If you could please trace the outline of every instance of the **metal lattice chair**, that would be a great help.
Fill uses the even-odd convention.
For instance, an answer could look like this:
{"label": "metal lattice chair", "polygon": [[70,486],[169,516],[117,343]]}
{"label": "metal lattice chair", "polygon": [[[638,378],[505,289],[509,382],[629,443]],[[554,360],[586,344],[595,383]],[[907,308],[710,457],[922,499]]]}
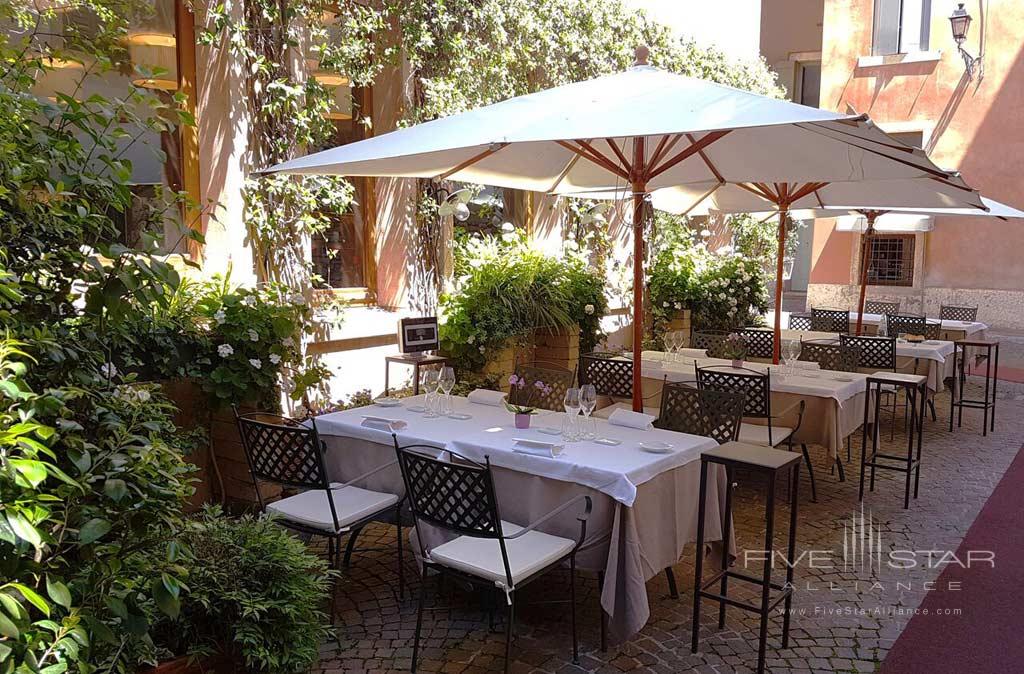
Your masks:
{"label": "metal lattice chair", "polygon": [[788,321],[788,330],[808,331],[812,330],[813,322],[811,316],[806,314],[790,314]]}
{"label": "metal lattice chair", "polygon": [[[521,526],[501,519],[489,459],[481,464],[449,451],[451,461],[437,458],[438,448],[423,446],[400,447],[394,436],[395,448],[418,532],[422,564],[411,671],[416,672],[424,608],[426,577],[432,572],[447,574],[486,590],[500,589],[507,598],[508,609],[506,623],[505,672],[508,673],[517,593],[521,588],[568,560],[570,571],[570,607],[572,631],[573,662],[578,664],[578,644],[576,624],[576,552],[586,537],[587,520],[593,507],[590,496],[579,495],[529,525]],[[540,532],[539,527],[574,506],[578,508],[579,537],[575,540]],[[421,525],[430,526],[434,533],[439,529],[452,537],[447,542],[428,549]]]}
{"label": "metal lattice chair", "polygon": [[[879,371],[885,371],[896,372],[896,336],[862,336],[840,335],[842,346],[856,347],[860,352],[858,363],[858,371],[872,373]],[[892,417],[892,424],[890,438],[894,437],[894,433],[898,404],[898,389],[894,387],[883,388],[883,392],[892,397],[891,413]],[[907,404],[903,404],[905,416]]]}
{"label": "metal lattice chair", "polygon": [[[515,374],[526,382],[525,388],[520,389],[513,386],[508,395],[508,402],[514,405],[525,404],[529,397],[532,406],[542,409],[556,411],[562,411],[564,397],[567,390],[573,387],[576,376],[576,371],[557,367],[553,364],[536,362],[531,365],[517,365],[514,370]],[[543,381],[550,389],[550,393],[537,395],[533,393],[533,386],[536,381]]]}
{"label": "metal lattice chair", "polygon": [[940,320],[933,320],[927,319],[924,328],[924,333],[925,339],[934,341],[942,339],[942,325]]}
{"label": "metal lattice chair", "polygon": [[737,392],[698,389],[681,382],[668,383],[663,389],[660,412],[656,427],[678,432],[710,437],[721,444],[738,439],[742,422],[744,403],[744,395]]}
{"label": "metal lattice chair", "polygon": [[821,332],[844,333],[849,333],[850,323],[850,312],[846,310],[823,308],[812,308],[812,330]]}
{"label": "metal lattice chair", "polygon": [[[578,379],[581,386],[587,384],[594,385],[597,395],[620,401],[597,410],[592,414],[596,418],[607,418],[616,408],[632,409],[631,402],[633,394],[633,360],[606,351],[581,355],[578,373]],[[644,412],[655,416],[659,410],[645,405]],[[648,398],[656,396],[658,392],[653,392]]]}
{"label": "metal lattice chair", "polygon": [[711,330],[704,330],[700,331],[692,331],[691,347],[698,349],[705,350],[708,356],[712,358],[726,358],[725,343],[727,336],[732,333],[727,331]]}
{"label": "metal lattice chair", "polygon": [[746,358],[765,358],[769,359],[773,358],[774,352],[774,331],[769,329],[751,327],[747,327],[737,331],[746,338],[747,346]]}
{"label": "metal lattice chair", "polygon": [[978,307],[957,306],[951,305],[940,305],[940,312],[939,316],[940,320],[950,320],[966,322],[977,322]]}
{"label": "metal lattice chair", "polygon": [[858,372],[860,353],[859,348],[854,346],[845,346],[835,341],[827,340],[807,340],[801,342],[801,349],[797,360],[818,363],[820,369],[845,372]]}
{"label": "metal lattice chair", "polygon": [[[702,390],[722,391],[742,394],[744,398],[743,418],[762,420],[765,424],[741,423],[738,440],[745,443],[769,447],[774,447],[785,444],[790,451],[794,451],[794,436],[800,427],[806,404],[802,399],[794,403],[777,415],[772,414],[770,372],[762,372],[745,368],[735,368],[728,366],[697,367],[697,386]],[[807,446],[801,442],[802,452],[808,467],[813,501],[817,502],[815,480]],[[778,421],[795,412],[797,419],[795,427],[777,426]]]}
{"label": "metal lattice chair", "polygon": [[864,309],[865,313],[886,316],[892,314],[898,314],[900,309],[900,301],[895,302],[879,300],[866,300]]}
{"label": "metal lattice chair", "polygon": [[[392,461],[344,483],[329,482],[324,460],[325,446],[318,434],[314,419],[308,427],[280,415],[261,412],[240,415],[235,407],[236,421],[253,484],[261,511],[272,513],[283,526],[311,535],[327,537],[330,562],[334,568],[341,568],[341,540],[347,533],[350,542],[345,557],[347,563],[357,536],[363,526],[393,510],[398,533],[396,546],[398,561],[399,597],[404,594],[403,540],[400,515],[401,501],[399,495],[368,490],[355,486],[373,475],[395,466],[396,462]],[[270,503],[264,501],[259,482],[266,482],[304,491]]]}
{"label": "metal lattice chair", "polygon": [[913,335],[924,335],[926,331],[926,319],[920,316],[891,314],[886,316],[887,334],[893,336],[898,336],[902,334]]}

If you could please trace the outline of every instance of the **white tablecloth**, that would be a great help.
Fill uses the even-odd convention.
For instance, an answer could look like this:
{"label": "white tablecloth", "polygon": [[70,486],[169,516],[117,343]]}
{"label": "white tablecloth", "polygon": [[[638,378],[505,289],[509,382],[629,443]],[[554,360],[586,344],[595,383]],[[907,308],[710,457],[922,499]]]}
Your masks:
{"label": "white tablecloth", "polygon": [[[941,321],[941,326],[943,331],[961,331],[968,336],[987,330],[988,325],[984,323],[975,321],[974,322],[958,321],[945,319]],[[881,324],[884,319],[884,315],[878,314],[864,313],[863,325],[877,326]],[[857,312],[851,312],[850,317],[851,329],[856,323],[858,315]],[[939,319],[933,318],[925,319],[931,323]]]}
{"label": "white tablecloth", "polygon": [[[563,453],[556,458],[514,452],[517,439],[562,443],[560,436],[543,433],[537,428],[561,429],[565,413],[543,412],[534,415],[530,429],[514,428],[513,415],[504,408],[472,403],[461,397],[453,397],[455,412],[473,415],[471,419],[459,420],[443,417],[427,419],[420,413],[410,411],[409,406],[422,405],[424,396],[403,399],[402,406],[391,407],[372,406],[328,414],[316,419],[317,429],[323,435],[341,435],[383,444],[392,444],[391,432],[382,428],[370,428],[362,425],[365,414],[406,421],[409,426],[396,432],[401,445],[420,444],[451,450],[478,462],[488,455],[492,465],[590,487],[628,506],[633,505],[639,485],[662,473],[699,459],[700,453],[718,446],[713,439],[658,429],[643,430],[612,425],[605,420],[594,419],[598,437],[620,439],[621,445],[609,446],[590,441],[565,443]],[[655,454],[640,449],[639,443],[652,441],[672,444],[672,451],[666,454]]]}

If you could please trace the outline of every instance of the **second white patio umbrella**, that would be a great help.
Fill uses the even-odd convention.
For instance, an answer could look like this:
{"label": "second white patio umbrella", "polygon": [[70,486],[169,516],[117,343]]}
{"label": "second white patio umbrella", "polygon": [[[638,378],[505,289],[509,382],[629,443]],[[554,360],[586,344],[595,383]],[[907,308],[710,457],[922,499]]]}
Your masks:
{"label": "second white patio umbrella", "polygon": [[934,197],[923,205],[984,208],[977,196],[957,177],[935,166],[922,151],[906,146],[882,132],[864,116],[846,116],[666,72],[646,65],[646,48],[637,49],[638,65],[624,72],[530,94],[288,161],[267,169],[271,172],[445,179],[561,194],[628,189],[633,199],[634,255],[634,410],[642,409],[640,357],[643,325],[643,202],[647,192],[682,185],[727,186],[762,196],[782,210],[807,201],[822,190],[853,181],[924,180],[935,185]]}

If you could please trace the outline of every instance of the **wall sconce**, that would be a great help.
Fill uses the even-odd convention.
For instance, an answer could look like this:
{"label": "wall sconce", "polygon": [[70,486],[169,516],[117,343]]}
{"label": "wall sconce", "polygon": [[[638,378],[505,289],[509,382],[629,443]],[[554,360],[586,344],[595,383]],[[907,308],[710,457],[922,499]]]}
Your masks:
{"label": "wall sconce", "polygon": [[144,88],[174,91],[178,89],[177,54],[177,42],[175,32],[174,2],[167,0],[160,0],[152,6],[152,13],[135,18],[132,26],[125,39],[132,65],[136,68],[140,67],[153,72],[135,72],[132,76],[133,84]]}
{"label": "wall sconce", "polygon": [[442,217],[451,216],[460,222],[468,220],[471,214],[468,203],[473,197],[472,189],[462,189],[452,193],[438,182],[431,181],[431,192],[438,204],[438,215]]}
{"label": "wall sconce", "polygon": [[973,77],[977,68],[981,65],[981,55],[974,57],[969,54],[962,46],[966,39],[972,18],[964,7],[964,3],[958,3],[958,7],[953,12],[949,18],[951,27],[952,35],[958,50],[964,60],[966,69],[969,77]]}

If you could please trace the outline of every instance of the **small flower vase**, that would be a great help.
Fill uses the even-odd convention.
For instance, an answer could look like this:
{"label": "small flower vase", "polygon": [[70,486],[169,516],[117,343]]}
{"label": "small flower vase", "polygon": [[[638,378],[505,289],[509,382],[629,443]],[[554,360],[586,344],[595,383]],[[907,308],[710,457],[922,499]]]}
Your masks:
{"label": "small flower vase", "polygon": [[514,415],[515,419],[515,427],[518,429],[527,429],[530,427],[530,423],[532,415],[528,414],[517,413]]}
{"label": "small flower vase", "polygon": [[743,359],[739,358],[741,359],[734,358],[733,360],[732,358],[732,367],[735,368],[742,368],[743,366]]}

